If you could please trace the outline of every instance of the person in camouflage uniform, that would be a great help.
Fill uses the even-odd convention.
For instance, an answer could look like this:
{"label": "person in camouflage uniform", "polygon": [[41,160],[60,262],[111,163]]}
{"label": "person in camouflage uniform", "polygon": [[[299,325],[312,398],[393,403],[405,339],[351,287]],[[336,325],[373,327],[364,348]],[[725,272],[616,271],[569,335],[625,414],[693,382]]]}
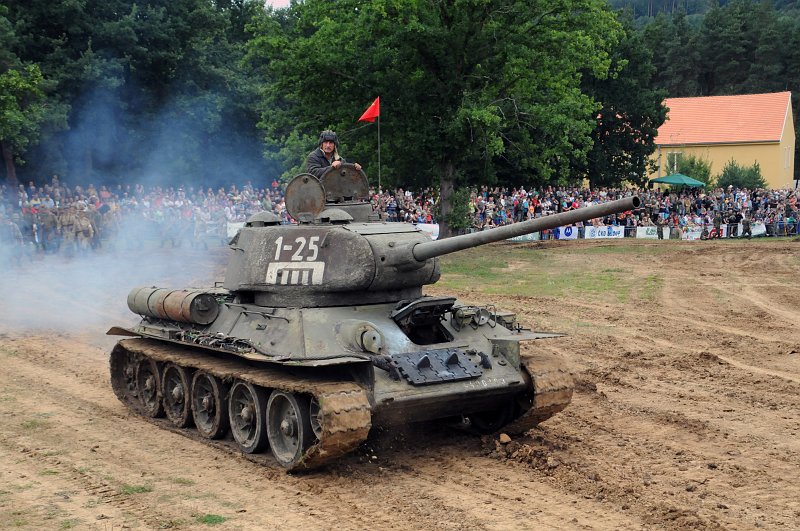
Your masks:
{"label": "person in camouflage uniform", "polygon": [[752,234],[751,221],[745,212],[743,216],[741,223],[743,228],[741,237],[746,237],[751,240]]}
{"label": "person in camouflage uniform", "polygon": [[114,248],[116,243],[117,237],[120,231],[121,211],[118,209],[108,209],[103,213],[101,215],[100,227],[99,229],[105,239],[104,244],[110,248]]}
{"label": "person in camouflage uniform", "polygon": [[74,225],[77,217],[75,204],[71,204],[67,207],[60,210],[58,218],[61,234],[61,246],[67,255],[71,255],[73,253],[75,246],[75,240]]}
{"label": "person in camouflage uniform", "polygon": [[102,224],[101,221],[101,213],[95,208],[94,204],[90,204],[86,211],[86,215],[91,225],[92,235],[89,241],[90,246],[94,251],[100,247],[101,229]]}
{"label": "person in camouflage uniform", "polygon": [[213,223],[215,227],[215,232],[218,239],[221,245],[226,245],[230,239],[227,233],[227,218],[223,210],[217,210],[213,215]]}
{"label": "person in camouflage uniform", "polygon": [[9,265],[15,264],[20,267],[24,249],[24,239],[18,224],[14,221],[3,215],[0,219],[0,257],[6,258]]}
{"label": "person in camouflage uniform", "polygon": [[84,254],[88,251],[91,246],[91,242],[95,235],[95,231],[91,220],[88,215],[88,214],[84,207],[78,210],[73,225],[74,240],[78,251]]}
{"label": "person in camouflage uniform", "polygon": [[198,206],[193,210],[193,237],[191,241],[191,247],[193,248],[201,246],[205,249],[208,249],[207,237],[208,223],[210,216],[206,213]]}
{"label": "person in camouflage uniform", "polygon": [[58,234],[60,227],[57,216],[47,206],[41,205],[38,210],[37,215],[37,224],[39,236],[39,244],[42,250],[46,253],[56,251],[58,242]]}

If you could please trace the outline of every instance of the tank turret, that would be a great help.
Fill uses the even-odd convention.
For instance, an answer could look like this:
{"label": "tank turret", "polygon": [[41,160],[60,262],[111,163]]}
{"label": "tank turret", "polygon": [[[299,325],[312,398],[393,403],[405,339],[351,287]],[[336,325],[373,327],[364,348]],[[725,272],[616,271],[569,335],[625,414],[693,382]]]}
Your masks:
{"label": "tank turret", "polygon": [[[344,216],[332,218],[324,212],[353,210],[362,221],[366,216],[360,211],[367,203],[366,179],[359,181],[356,177],[364,174],[347,163],[337,170],[330,169],[320,181],[310,174],[299,175],[287,186],[286,203],[290,215],[301,223],[297,226],[263,226],[242,228],[232,245],[233,252],[223,286],[255,305],[285,307],[308,306],[331,306],[368,302],[381,302],[419,297],[422,286],[437,282],[440,276],[438,256],[469,248],[637,208],[640,203],[636,196],[546,217],[432,242],[427,234],[411,224],[403,223],[350,221]],[[329,193],[324,183],[336,189],[334,194]]]}
{"label": "tank turret", "polygon": [[108,334],[133,336],[119,341],[110,354],[111,385],[119,399],[134,411],[167,428],[215,441],[212,445],[257,460],[268,446],[278,463],[289,470],[318,467],[359,447],[373,425],[389,426],[436,419],[479,433],[522,433],[569,406],[574,386],[571,372],[559,356],[520,347],[520,342],[560,336],[524,329],[513,314],[485,305],[464,304],[453,297],[425,297],[421,287],[439,280],[441,255],[526,234],[639,207],[635,197],[435,242],[412,224],[382,222],[370,205],[366,175],[346,164],[317,178],[305,173],[290,181],[286,191],[287,212],[298,224],[284,225],[277,216],[266,212],[253,215],[230,242],[231,254],[223,286],[177,289],[142,287],[131,290],[127,306],[142,319],[130,328],[112,327]]}

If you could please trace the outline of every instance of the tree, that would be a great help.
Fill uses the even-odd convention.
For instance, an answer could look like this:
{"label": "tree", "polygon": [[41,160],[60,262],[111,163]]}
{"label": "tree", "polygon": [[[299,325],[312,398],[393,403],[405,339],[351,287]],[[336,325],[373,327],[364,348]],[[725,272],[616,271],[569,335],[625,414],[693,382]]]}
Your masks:
{"label": "tree", "polygon": [[[610,66],[609,51],[619,39],[621,28],[603,0],[559,0],[543,2],[508,0],[453,0],[438,2],[418,2],[410,0],[340,1],[332,11],[329,1],[309,0],[280,11],[269,11],[255,23],[249,58],[266,79],[261,126],[276,147],[290,141],[307,141],[305,151],[279,156],[286,168],[297,168],[321,128],[338,127],[350,157],[374,164],[375,139],[371,130],[350,130],[367,104],[380,94],[382,104],[383,162],[390,181],[414,187],[438,182],[441,195],[441,219],[448,220],[452,190],[474,183],[491,183],[499,176],[540,183],[555,179],[568,182],[571,161],[584,158],[591,147],[591,134],[598,105],[580,90],[580,76],[585,70],[602,79]],[[445,221],[439,234],[450,235]]]}
{"label": "tree", "polygon": [[653,79],[655,86],[666,90],[670,97],[689,97],[699,95],[698,73],[701,65],[701,57],[698,47],[699,32],[690,25],[684,12],[680,10],[670,15],[660,14],[641,30],[642,44],[652,52],[655,71]]}
{"label": "tree", "polygon": [[746,188],[750,189],[767,188],[767,184],[761,173],[760,166],[757,161],[751,166],[742,166],[732,159],[725,165],[722,172],[717,179],[717,186],[724,188],[731,186],[738,188]]}
{"label": "tree", "polygon": [[30,65],[21,69],[10,69],[0,74],[0,146],[6,169],[6,176],[9,184],[14,185],[18,182],[15,165],[15,157],[24,151],[30,143],[35,142],[38,138],[40,126],[45,119],[46,106],[44,104],[45,96],[41,89],[43,78],[37,65]]}
{"label": "tree", "polygon": [[709,187],[715,185],[711,175],[711,163],[706,159],[690,155],[680,156],[678,161],[677,172],[703,182]]}
{"label": "tree", "polygon": [[244,19],[263,6],[258,0],[231,0],[223,3],[204,0],[83,0],[75,2],[52,2],[48,0],[6,0],[18,39],[13,48],[23,61],[39,64],[47,81],[43,88],[51,103],[57,102],[68,115],[69,130],[42,128],[48,139],[30,158],[45,162],[48,168],[58,167],[81,180],[100,179],[106,182],[120,181],[133,175],[154,174],[165,183],[191,178],[210,184],[230,182],[231,177],[255,179],[269,170],[261,154],[254,85],[239,64],[244,53]]}
{"label": "tree", "polygon": [[642,43],[642,37],[633,30],[632,21],[623,15],[622,20],[626,33],[612,53],[612,74],[605,79],[589,74],[584,76],[583,87],[585,92],[603,105],[597,115],[597,124],[592,133],[593,144],[584,163],[576,163],[574,171],[588,178],[593,186],[619,185],[623,180],[642,185],[651,171],[649,158],[655,149],[654,139],[666,116],[666,109],[663,104],[667,91],[651,89],[654,70],[651,51]]}

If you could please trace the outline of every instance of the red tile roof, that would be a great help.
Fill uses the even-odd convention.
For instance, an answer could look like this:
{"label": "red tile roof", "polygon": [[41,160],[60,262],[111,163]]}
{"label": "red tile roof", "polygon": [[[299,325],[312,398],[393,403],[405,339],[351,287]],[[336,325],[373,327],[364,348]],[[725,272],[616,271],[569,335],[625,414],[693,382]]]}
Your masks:
{"label": "red tile roof", "polygon": [[659,128],[655,143],[661,145],[711,144],[718,143],[780,142],[784,127],[788,116],[791,92],[683,98],[667,98],[665,104],[669,110],[666,122]]}

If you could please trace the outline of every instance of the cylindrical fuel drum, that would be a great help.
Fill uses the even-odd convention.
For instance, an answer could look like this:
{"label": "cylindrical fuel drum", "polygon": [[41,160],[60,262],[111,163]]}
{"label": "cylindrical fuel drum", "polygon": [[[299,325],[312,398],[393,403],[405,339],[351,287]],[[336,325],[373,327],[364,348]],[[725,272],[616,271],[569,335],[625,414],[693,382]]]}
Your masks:
{"label": "cylindrical fuel drum", "polygon": [[140,315],[183,322],[205,325],[209,324],[215,320],[219,313],[219,305],[214,294],[198,289],[170,290],[165,288],[147,287],[133,289],[128,296],[128,305],[130,310]]}

